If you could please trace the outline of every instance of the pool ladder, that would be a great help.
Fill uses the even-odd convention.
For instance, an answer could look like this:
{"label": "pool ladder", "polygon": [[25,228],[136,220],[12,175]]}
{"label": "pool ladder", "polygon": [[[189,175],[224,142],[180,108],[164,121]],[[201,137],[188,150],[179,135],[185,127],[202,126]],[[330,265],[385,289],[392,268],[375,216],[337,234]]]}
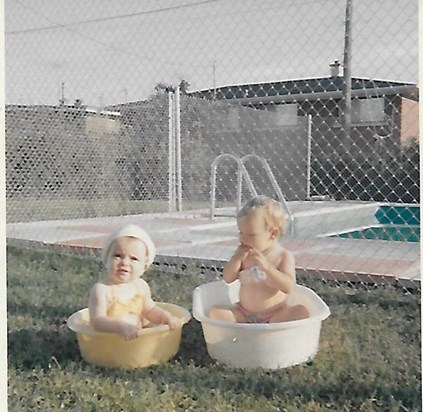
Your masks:
{"label": "pool ladder", "polygon": [[223,153],[215,158],[211,166],[211,194],[210,219],[214,220],[215,216],[216,192],[216,186],[217,168],[220,162],[225,159],[234,159],[238,166],[237,173],[237,197],[236,212],[240,210],[242,199],[242,183],[243,177],[252,196],[257,196],[258,194],[256,189],[245,166],[245,161],[252,159],[257,159],[262,165],[268,177],[280,203],[284,206],[289,220],[290,234],[294,235],[294,216],[290,209],[282,192],[266,159],[255,154],[248,154],[241,158],[235,156],[227,153]]}

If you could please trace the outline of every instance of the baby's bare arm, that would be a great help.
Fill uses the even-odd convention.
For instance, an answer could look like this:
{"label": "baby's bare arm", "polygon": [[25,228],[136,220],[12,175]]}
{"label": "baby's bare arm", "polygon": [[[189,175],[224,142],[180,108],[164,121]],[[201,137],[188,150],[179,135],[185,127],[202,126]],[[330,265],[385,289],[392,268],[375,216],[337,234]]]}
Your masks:
{"label": "baby's bare arm", "polygon": [[182,322],[178,317],[174,316],[169,312],[161,308],[155,303],[150,310],[145,311],[144,315],[146,319],[155,324],[167,324],[171,330],[173,330],[182,327]]}
{"label": "baby's bare arm", "polygon": [[242,245],[239,245],[234,254],[228,262],[224,267],[223,272],[223,277],[226,283],[231,283],[237,279],[242,266],[242,261],[245,259],[249,252],[250,248]]}

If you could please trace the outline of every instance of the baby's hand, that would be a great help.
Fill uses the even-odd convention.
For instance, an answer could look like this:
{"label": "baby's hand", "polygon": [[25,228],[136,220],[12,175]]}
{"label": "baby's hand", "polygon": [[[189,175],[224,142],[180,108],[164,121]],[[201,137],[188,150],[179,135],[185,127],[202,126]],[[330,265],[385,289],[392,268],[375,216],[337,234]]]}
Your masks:
{"label": "baby's hand", "polygon": [[127,323],[122,323],[120,328],[120,332],[119,332],[123,337],[126,340],[130,340],[134,339],[138,337],[139,333],[142,329],[141,325],[135,325]]}
{"label": "baby's hand", "polygon": [[247,246],[240,244],[237,248],[234,254],[234,258],[235,257],[242,261],[246,258],[251,250],[252,249],[248,246]]}
{"label": "baby's hand", "polygon": [[258,266],[262,271],[267,272],[269,269],[270,264],[268,260],[265,255],[264,255],[259,251],[255,249],[251,249],[249,253],[249,255],[252,259],[254,265]]}
{"label": "baby's hand", "polygon": [[168,325],[171,330],[175,330],[180,328],[182,327],[182,323],[181,319],[171,315],[168,315],[165,323],[168,324]]}

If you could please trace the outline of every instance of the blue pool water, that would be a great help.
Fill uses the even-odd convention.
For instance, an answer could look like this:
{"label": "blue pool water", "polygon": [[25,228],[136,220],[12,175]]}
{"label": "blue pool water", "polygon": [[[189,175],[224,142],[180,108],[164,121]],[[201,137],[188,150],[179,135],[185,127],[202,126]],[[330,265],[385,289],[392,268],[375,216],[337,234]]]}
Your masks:
{"label": "blue pool water", "polygon": [[379,223],[374,226],[353,230],[348,232],[338,233],[336,237],[346,238],[363,239],[398,241],[411,242],[420,242],[420,206],[381,206],[376,212],[375,217]]}

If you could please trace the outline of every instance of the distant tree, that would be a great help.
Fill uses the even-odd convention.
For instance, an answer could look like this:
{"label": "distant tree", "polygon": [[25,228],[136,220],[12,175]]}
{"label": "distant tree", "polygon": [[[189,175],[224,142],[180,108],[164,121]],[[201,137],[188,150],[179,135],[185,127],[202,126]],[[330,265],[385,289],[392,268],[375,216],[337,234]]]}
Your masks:
{"label": "distant tree", "polygon": [[183,79],[182,79],[180,83],[179,82],[179,86],[181,94],[187,94],[188,90],[190,86],[190,83],[187,81]]}
{"label": "distant tree", "polygon": [[[163,82],[161,82],[156,85],[154,89],[155,89],[156,95],[162,95],[169,92],[173,92],[176,90],[176,86]],[[183,79],[179,82],[179,86],[181,94],[185,94],[186,95],[190,86],[189,82]]]}
{"label": "distant tree", "polygon": [[154,89],[155,89],[156,95],[162,95],[169,92],[170,91],[174,91],[175,89],[175,87],[166,83],[162,82],[161,82],[157,84]]}

